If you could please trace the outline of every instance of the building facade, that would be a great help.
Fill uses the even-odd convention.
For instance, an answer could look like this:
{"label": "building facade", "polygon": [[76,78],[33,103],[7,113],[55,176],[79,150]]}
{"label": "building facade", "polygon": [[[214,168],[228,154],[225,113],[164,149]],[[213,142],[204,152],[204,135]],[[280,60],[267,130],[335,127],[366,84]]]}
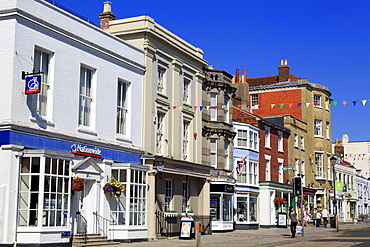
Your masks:
{"label": "building facade", "polygon": [[278,75],[265,77],[247,78],[250,94],[249,105],[251,112],[262,117],[290,115],[300,121],[296,121],[297,126],[293,127],[287,118],[283,120],[288,122],[283,124],[294,132],[291,135],[293,146],[288,146],[291,151],[291,156],[289,160],[289,166],[294,168],[290,177],[297,174],[298,171],[304,171],[304,181],[306,186],[317,190],[314,200],[314,204],[318,201],[322,201],[324,206],[328,204],[328,195],[329,191],[332,187],[332,172],[329,160],[331,153],[331,128],[330,99],[331,93],[327,87],[318,84],[312,83],[305,79],[300,78],[290,73],[290,67],[286,60],[281,60],[281,64],[278,67]]}
{"label": "building facade", "polygon": [[150,167],[148,182],[148,204],[152,206],[148,208],[149,238],[156,238],[156,235],[169,235],[178,234],[180,222],[182,215],[193,215],[194,220],[202,220],[203,232],[210,231],[209,215],[210,209],[210,185],[209,181],[211,166],[202,163],[202,113],[196,106],[202,106],[202,84],[205,77],[203,70],[207,63],[203,58],[203,51],[199,48],[192,45],[155,22],[151,17],[144,16],[115,20],[111,10],[111,3],[105,2],[104,12],[100,14],[101,22],[101,28],[121,39],[143,50],[146,69],[144,80],[142,101],[136,102],[142,105],[143,113],[142,143],[145,151],[144,164]]}
{"label": "building facade", "polygon": [[232,111],[230,107],[236,90],[232,85],[232,76],[226,72],[221,70],[215,70],[212,65],[204,69],[205,77],[202,87],[202,106],[206,107],[202,112],[202,163],[211,167],[211,177],[210,210],[210,214],[212,221],[212,231],[225,230],[234,230],[233,207],[233,195],[235,183],[235,179],[230,175],[233,167],[232,161],[233,155],[232,143],[235,133],[232,128]]}
{"label": "building facade", "polygon": [[[148,168],[142,165],[141,157],[144,153],[142,147],[142,109],[135,101],[142,101],[144,65],[144,55],[142,51],[105,32],[84,20],[46,1],[29,1],[12,0],[0,3],[0,31],[2,35],[0,54],[2,58],[0,65],[4,69],[1,78],[0,137],[2,169],[0,189],[2,214],[0,225],[0,246],[70,246],[69,237],[77,233],[98,233],[120,241],[147,239],[147,203],[145,194]],[[112,178],[124,184],[125,191],[121,191],[115,196],[110,192],[104,193],[103,188]],[[107,218],[109,223],[103,234],[99,219]]]}

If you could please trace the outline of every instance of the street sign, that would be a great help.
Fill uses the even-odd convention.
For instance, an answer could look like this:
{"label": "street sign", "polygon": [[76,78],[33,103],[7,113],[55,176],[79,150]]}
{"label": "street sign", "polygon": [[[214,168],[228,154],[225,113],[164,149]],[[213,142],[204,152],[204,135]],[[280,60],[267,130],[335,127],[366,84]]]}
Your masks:
{"label": "street sign", "polygon": [[339,192],[342,192],[343,190],[343,182],[335,182],[335,190]]}
{"label": "street sign", "polygon": [[289,166],[287,167],[282,167],[282,170],[285,171],[293,170],[293,167]]}

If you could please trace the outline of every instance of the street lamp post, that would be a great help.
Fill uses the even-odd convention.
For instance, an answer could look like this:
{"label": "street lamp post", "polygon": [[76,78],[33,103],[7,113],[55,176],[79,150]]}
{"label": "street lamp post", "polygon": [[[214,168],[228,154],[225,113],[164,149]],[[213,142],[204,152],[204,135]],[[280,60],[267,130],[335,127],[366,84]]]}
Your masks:
{"label": "street lamp post", "polygon": [[335,169],[335,165],[337,162],[337,156],[335,153],[330,159],[331,165],[332,163],[333,177],[333,185],[334,193],[333,208],[335,220],[336,228],[337,233],[339,230],[339,226],[337,210],[337,206],[336,191],[335,182],[336,178]]}

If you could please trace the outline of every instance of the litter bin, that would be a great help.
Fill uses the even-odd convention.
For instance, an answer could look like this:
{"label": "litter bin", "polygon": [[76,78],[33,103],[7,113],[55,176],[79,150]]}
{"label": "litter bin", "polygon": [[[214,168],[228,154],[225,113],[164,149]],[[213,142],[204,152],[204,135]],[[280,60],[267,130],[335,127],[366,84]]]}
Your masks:
{"label": "litter bin", "polygon": [[279,212],[278,214],[277,227],[283,228],[287,228],[287,213],[283,212]]}
{"label": "litter bin", "polygon": [[195,231],[194,222],[192,217],[182,217],[180,223],[180,230],[179,239],[190,239],[195,238]]}
{"label": "litter bin", "polygon": [[332,228],[336,228],[336,220],[334,215],[330,215],[330,227]]}

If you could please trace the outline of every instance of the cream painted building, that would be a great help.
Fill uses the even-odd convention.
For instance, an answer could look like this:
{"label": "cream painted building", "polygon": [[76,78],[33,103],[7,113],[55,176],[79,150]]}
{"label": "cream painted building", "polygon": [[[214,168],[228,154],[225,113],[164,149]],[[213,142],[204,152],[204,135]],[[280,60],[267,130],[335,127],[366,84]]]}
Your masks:
{"label": "cream painted building", "polygon": [[143,101],[136,101],[143,106],[143,147],[146,153],[144,157],[144,164],[150,166],[148,181],[148,224],[149,238],[154,238],[158,234],[165,235],[178,234],[179,219],[184,214],[194,215],[193,220],[207,219],[203,223],[203,231],[209,230],[209,220],[210,166],[202,164],[202,113],[195,106],[202,106],[202,83],[205,78],[203,68],[208,64],[203,58],[203,51],[182,39],[157,23],[150,16],[144,16],[115,20],[111,10],[111,3],[105,1],[104,12],[100,14],[101,22],[101,28],[121,39],[143,50],[145,55],[144,61],[146,68],[146,72],[144,76]]}

